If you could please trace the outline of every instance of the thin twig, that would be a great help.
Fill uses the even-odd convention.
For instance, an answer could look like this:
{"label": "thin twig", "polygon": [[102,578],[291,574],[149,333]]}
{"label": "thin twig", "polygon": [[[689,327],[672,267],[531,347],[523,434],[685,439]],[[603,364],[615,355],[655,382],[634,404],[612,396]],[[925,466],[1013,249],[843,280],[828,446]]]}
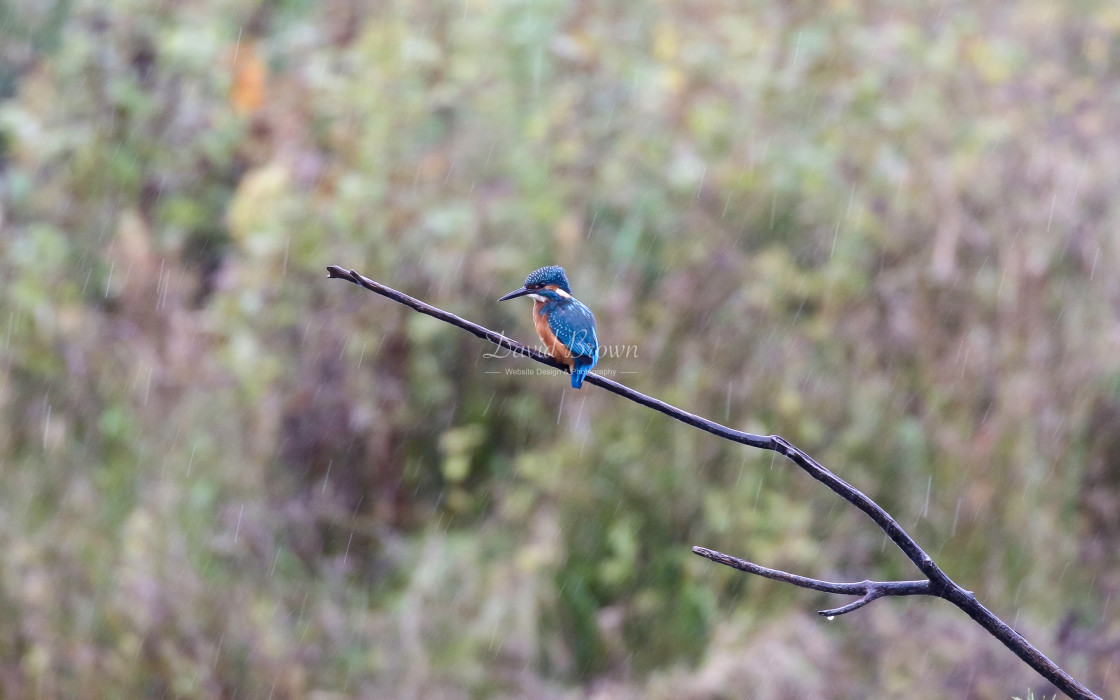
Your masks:
{"label": "thin twig", "polygon": [[721,564],[752,574],[804,588],[841,595],[858,595],[863,597],[852,603],[838,608],[818,611],[821,616],[831,618],[856,610],[881,597],[926,595],[936,597],[931,588],[929,580],[901,581],[868,581],[845,583],[835,583],[800,576],[786,572],[761,566],[720,552],[701,547],[693,547],[692,551],[696,554]]}
{"label": "thin twig", "polygon": [[[584,381],[689,425],[734,442],[782,454],[811,476],[870,517],[927,578],[928,595],[940,597],[957,606],[1041,675],[1072,698],[1101,700],[1097,696],[1043,654],[1021,635],[978,602],[974,595],[954,582],[936,565],[932,559],[881,506],[783,438],[777,435],[763,436],[732,429],[683,410],[601,376],[590,373]],[[328,277],[344,279],[428,315],[460,328],[492,343],[551,367],[562,369],[567,367],[548,356],[491,330],[433,306],[339,266],[328,266]]]}

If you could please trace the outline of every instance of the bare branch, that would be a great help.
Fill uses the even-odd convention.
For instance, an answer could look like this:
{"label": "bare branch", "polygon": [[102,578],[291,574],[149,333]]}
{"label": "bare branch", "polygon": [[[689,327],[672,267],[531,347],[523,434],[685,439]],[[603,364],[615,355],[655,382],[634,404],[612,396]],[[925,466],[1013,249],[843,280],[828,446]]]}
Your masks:
{"label": "bare branch", "polygon": [[[940,597],[955,605],[1000,641],[1033,669],[1070,697],[1097,700],[1101,699],[1044,655],[1026,639],[978,602],[973,594],[952,581],[900,525],[878,504],[779,435],[762,436],[732,429],[683,410],[601,376],[590,373],[584,381],[689,425],[734,442],[782,454],[819,482],[866,514],[916,566],[927,578],[928,595]],[[551,367],[568,369],[552,358],[493,331],[338,266],[328,266],[328,277],[346,280],[428,315],[465,330],[480,338]],[[887,593],[867,594],[849,606],[822,613],[840,614],[854,610]],[[786,576],[793,575],[766,569]]]}
{"label": "bare branch", "polygon": [[819,611],[820,615],[831,618],[856,610],[881,597],[922,595],[938,597],[936,593],[932,592],[929,580],[888,582],[868,581],[845,583],[835,583],[804,577],[778,570],[765,567],[716,551],[701,547],[693,547],[692,551],[696,554],[721,564],[752,574],[804,588],[830,593],[846,595],[861,595],[860,599],[839,608]]}

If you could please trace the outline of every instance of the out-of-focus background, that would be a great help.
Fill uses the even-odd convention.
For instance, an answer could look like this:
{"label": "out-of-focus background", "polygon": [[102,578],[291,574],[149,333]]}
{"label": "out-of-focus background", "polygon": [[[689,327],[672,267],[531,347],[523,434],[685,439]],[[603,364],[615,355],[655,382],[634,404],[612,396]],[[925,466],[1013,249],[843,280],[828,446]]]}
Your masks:
{"label": "out-of-focus background", "polygon": [[917,573],[868,520],[784,461],[717,440],[588,386],[578,393],[525,359],[488,357],[484,342],[343,282],[326,280],[324,266],[337,263],[523,340],[534,340],[527,302],[495,303],[537,265],[562,263],[613,352],[599,367],[631,386],[740,429],[785,435],[885,506],[959,582],[1102,696],[1120,696],[1120,6],[1102,1],[645,3],[464,0],[449,2],[41,0],[0,6],[0,694],[9,697],[214,697],[989,698],[1047,692],[1040,678],[958,611],[931,599],[888,600],[828,623],[814,613],[848,601],[741,575],[691,555],[697,544],[826,580],[915,577]]}

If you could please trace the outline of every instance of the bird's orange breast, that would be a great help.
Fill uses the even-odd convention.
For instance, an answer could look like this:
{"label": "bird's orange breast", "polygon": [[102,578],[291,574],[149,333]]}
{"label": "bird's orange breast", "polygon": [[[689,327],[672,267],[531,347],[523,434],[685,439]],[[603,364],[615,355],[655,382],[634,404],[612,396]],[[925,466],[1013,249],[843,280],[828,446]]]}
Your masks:
{"label": "bird's orange breast", "polygon": [[554,358],[566,364],[570,367],[574,366],[574,361],[571,351],[558,339],[549,326],[548,319],[541,312],[545,302],[534,300],[533,311],[533,317],[535,329],[542,342]]}

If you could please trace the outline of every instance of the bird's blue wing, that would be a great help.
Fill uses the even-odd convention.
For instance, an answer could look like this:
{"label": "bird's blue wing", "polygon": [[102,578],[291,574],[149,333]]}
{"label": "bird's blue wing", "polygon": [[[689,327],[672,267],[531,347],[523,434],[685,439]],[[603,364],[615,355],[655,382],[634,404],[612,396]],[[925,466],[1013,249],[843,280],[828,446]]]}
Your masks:
{"label": "bird's blue wing", "polygon": [[574,359],[577,364],[593,367],[598,359],[598,345],[595,320],[591,311],[585,305],[573,299],[566,303],[558,305],[548,316],[549,326],[559,341],[571,351]]}

